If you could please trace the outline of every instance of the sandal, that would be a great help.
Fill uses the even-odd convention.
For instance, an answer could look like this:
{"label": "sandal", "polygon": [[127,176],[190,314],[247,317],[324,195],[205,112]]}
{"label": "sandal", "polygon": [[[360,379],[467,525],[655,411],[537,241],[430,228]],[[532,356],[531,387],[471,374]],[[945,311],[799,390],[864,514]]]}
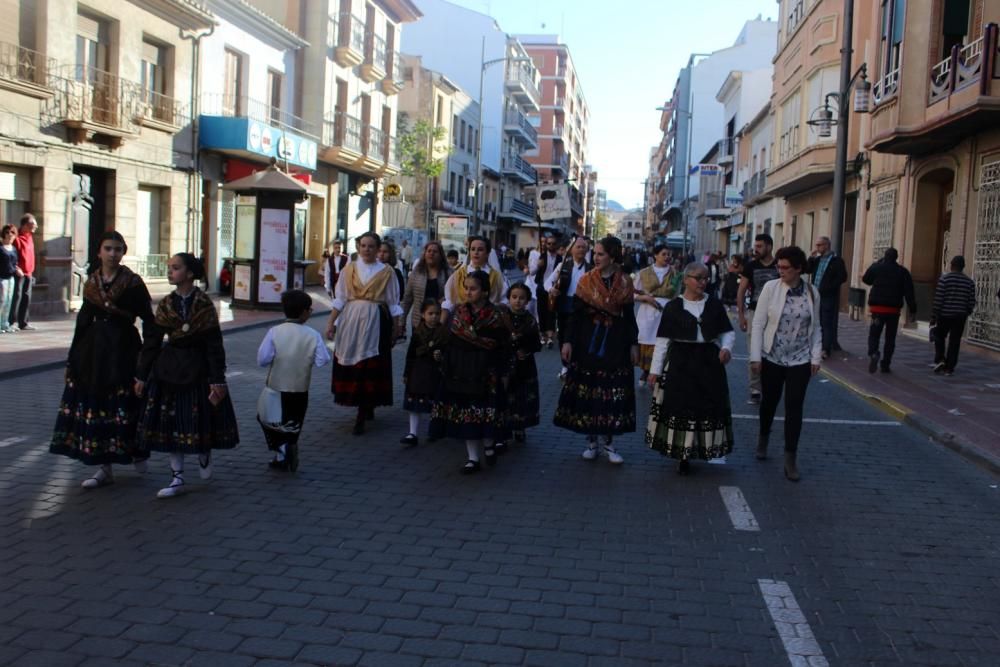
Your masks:
{"label": "sandal", "polygon": [[460,470],[461,474],[465,475],[472,474],[477,472],[481,470],[481,465],[479,461],[476,461],[469,459]]}
{"label": "sandal", "polygon": [[112,475],[110,472],[110,466],[108,466],[106,470],[103,464],[92,477],[83,481],[81,485],[83,489],[94,489],[99,488],[113,484],[114,480]]}
{"label": "sandal", "polygon": [[183,471],[172,471],[172,480],[170,485],[160,490],[157,494],[157,498],[167,498],[179,495],[184,492],[184,486]]}

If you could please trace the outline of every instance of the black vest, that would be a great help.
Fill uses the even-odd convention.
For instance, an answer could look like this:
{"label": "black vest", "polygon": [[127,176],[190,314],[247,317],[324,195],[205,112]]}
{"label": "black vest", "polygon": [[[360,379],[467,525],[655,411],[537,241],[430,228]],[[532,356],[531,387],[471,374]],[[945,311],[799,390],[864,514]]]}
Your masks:
{"label": "black vest", "polygon": [[[541,254],[534,278],[534,282],[538,288],[542,288],[545,280],[545,273],[547,269],[548,252],[546,251],[541,253]],[[558,266],[562,261],[562,257],[557,254],[556,257],[556,262]]]}
{"label": "black vest", "polygon": [[[576,265],[571,257],[561,263],[559,270],[558,282],[560,294],[557,298],[556,305],[558,311],[563,312],[567,312],[571,311],[572,299],[568,294],[569,287],[571,283],[573,271]],[[584,262],[584,271],[588,272],[594,268],[592,264],[585,261]]]}
{"label": "black vest", "polygon": [[673,298],[664,308],[656,336],[682,341],[697,341],[697,333],[699,326],[705,342],[710,342],[716,339],[719,335],[734,330],[726,311],[725,307],[716,297],[709,295],[700,320],[684,309],[682,297]]}

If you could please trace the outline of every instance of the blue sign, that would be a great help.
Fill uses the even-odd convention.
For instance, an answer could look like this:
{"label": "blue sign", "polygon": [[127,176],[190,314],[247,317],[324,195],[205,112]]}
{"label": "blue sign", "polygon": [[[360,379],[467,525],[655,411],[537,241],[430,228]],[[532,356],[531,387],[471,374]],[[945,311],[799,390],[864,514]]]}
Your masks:
{"label": "blue sign", "polygon": [[273,157],[282,162],[312,170],[316,168],[318,147],[316,142],[286,130],[246,117],[230,117],[201,115],[199,119],[199,144],[200,148],[246,152],[269,159]]}

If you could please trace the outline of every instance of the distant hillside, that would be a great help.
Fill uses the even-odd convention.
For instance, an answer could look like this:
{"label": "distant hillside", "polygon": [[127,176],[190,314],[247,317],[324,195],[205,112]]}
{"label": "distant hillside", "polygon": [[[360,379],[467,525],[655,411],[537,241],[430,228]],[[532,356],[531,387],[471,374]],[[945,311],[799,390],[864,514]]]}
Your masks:
{"label": "distant hillside", "polygon": [[607,200],[607,211],[625,211],[626,209],[621,204],[616,201],[612,200]]}

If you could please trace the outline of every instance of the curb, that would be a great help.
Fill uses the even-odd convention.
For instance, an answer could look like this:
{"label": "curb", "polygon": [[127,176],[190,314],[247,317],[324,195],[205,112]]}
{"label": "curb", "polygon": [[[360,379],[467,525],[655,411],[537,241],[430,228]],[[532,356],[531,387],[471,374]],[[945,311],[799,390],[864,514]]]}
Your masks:
{"label": "curb", "polygon": [[821,372],[837,384],[854,393],[873,406],[927,437],[931,440],[953,451],[967,460],[995,475],[1000,476],[1000,457],[977,446],[963,437],[959,436],[932,420],[917,414],[898,404],[867,392],[838,374],[824,368]]}
{"label": "curb", "polygon": [[[55,369],[64,367],[67,363],[65,359],[48,362],[6,371],[0,371],[0,381],[22,377]],[[285,319],[278,310],[275,318],[244,324],[235,325],[221,329],[224,337],[231,333],[238,333],[258,328],[270,326]],[[313,316],[327,316],[331,310],[327,308],[322,310],[314,311]]]}

